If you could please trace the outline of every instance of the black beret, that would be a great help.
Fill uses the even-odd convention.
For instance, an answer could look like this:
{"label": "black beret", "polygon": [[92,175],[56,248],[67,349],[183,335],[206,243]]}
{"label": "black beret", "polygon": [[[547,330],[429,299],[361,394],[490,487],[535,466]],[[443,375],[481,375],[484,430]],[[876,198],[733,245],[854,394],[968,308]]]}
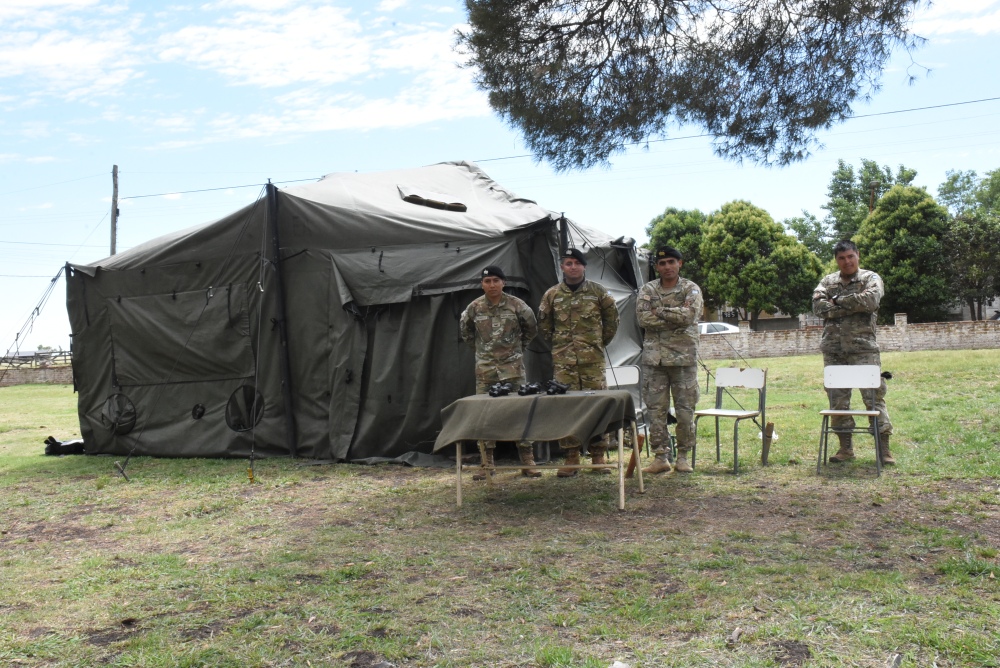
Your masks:
{"label": "black beret", "polygon": [[587,264],[585,256],[583,252],[576,248],[569,248],[561,255],[561,259],[569,259],[571,258],[576,260],[582,265],[586,266]]}
{"label": "black beret", "polygon": [[499,278],[504,281],[506,281],[506,277],[505,274],[501,268],[495,265],[489,265],[482,270],[481,275],[481,279],[486,277],[491,276]]}
{"label": "black beret", "polygon": [[681,252],[675,248],[667,246],[656,249],[655,256],[656,261],[665,258],[674,258],[678,260],[683,260],[683,256]]}

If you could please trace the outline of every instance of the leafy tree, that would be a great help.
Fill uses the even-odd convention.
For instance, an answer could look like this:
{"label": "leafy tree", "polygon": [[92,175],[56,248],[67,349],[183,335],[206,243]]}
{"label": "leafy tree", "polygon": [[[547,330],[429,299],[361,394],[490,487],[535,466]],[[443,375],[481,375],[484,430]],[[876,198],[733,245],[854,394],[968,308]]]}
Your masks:
{"label": "leafy tree", "polygon": [[991,303],[1000,293],[1000,219],[977,208],[970,214],[953,218],[943,242],[949,265],[949,284],[953,294],[968,305],[973,320],[984,320],[984,306]]}
{"label": "leafy tree", "polygon": [[834,242],[843,239],[852,239],[863,221],[882,195],[895,185],[909,186],[917,175],[916,171],[899,165],[895,176],[888,166],[881,167],[874,161],[863,159],[861,168],[856,172],[853,166],[838,159],[838,168],[834,171],[828,190],[829,202],[822,207],[828,211],[826,223],[833,230]]}
{"label": "leafy tree", "polygon": [[712,297],[706,286],[706,277],[700,255],[700,249],[706,217],[700,210],[680,210],[669,206],[660,216],[651,220],[645,229],[650,238],[649,248],[654,249],[664,246],[672,246],[681,251],[684,257],[682,275],[698,284],[702,289],[706,307],[710,309],[718,308],[719,304]]}
{"label": "leafy tree", "polygon": [[921,40],[910,32],[909,22],[919,0],[872,0],[862,3],[798,0],[790,3],[773,0],[736,0],[727,3],[681,2],[674,0],[623,1],[593,0],[466,0],[469,29],[458,33],[458,44],[468,57],[467,65],[477,69],[476,84],[488,93],[491,107],[522,132],[534,153],[560,170],[603,163],[627,144],[662,135],[678,123],[702,126],[715,138],[715,150],[722,156],[765,164],[787,164],[806,158],[815,142],[815,132],[851,117],[854,102],[867,101],[878,88],[882,69],[895,48],[914,49]]}
{"label": "leafy tree", "polygon": [[854,239],[860,250],[861,266],[878,272],[883,278],[885,290],[880,309],[880,320],[887,321],[896,313],[906,313],[912,322],[926,322],[944,319],[953,300],[948,278],[949,268],[944,246],[944,239],[948,231],[948,218],[946,209],[940,205],[922,188],[897,185],[883,195],[874,211],[863,222]]}
{"label": "leafy tree", "polygon": [[976,198],[980,205],[990,210],[993,215],[1000,216],[1000,169],[987,172],[977,191]]}
{"label": "leafy tree", "polygon": [[832,231],[828,222],[819,220],[815,215],[803,210],[803,216],[785,219],[782,223],[784,227],[792,231],[803,245],[824,261],[832,256],[832,250],[836,241],[832,235]]}
{"label": "leafy tree", "polygon": [[707,289],[719,300],[737,309],[742,319],[748,319],[754,328],[761,312],[773,313],[780,310],[793,316],[811,309],[811,293],[822,274],[822,264],[808,249],[786,233],[781,225],[775,222],[767,212],[745,201],[735,201],[726,204],[708,218],[700,251],[707,278]]}
{"label": "leafy tree", "polygon": [[938,198],[954,216],[950,221],[944,244],[949,263],[950,286],[955,296],[968,305],[973,319],[980,320],[984,317],[984,307],[1000,294],[1000,223],[1000,169],[989,172],[981,180],[974,171],[946,171],[947,180],[938,187]]}
{"label": "leafy tree", "polygon": [[974,170],[964,172],[949,170],[946,174],[946,181],[939,186],[937,200],[948,209],[952,215],[959,216],[978,207],[979,203],[977,196],[980,180]]}

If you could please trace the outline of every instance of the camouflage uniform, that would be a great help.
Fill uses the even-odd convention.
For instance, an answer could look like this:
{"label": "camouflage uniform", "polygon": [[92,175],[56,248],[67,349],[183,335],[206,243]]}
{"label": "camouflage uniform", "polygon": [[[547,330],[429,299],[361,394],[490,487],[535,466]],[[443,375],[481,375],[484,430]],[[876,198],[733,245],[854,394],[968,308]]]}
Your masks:
{"label": "camouflage uniform", "polygon": [[[485,294],[474,300],[464,311],[460,320],[460,333],[463,340],[476,350],[476,394],[487,394],[490,386],[499,382],[509,382],[516,387],[524,383],[523,351],[536,335],[538,330],[534,313],[523,300],[504,293],[497,305],[491,304]],[[482,442],[483,447],[491,448],[495,446],[495,442]],[[529,442],[522,441],[518,445],[531,447]]]}
{"label": "camouflage uniform", "polygon": [[477,386],[488,386],[493,383],[511,381],[524,378],[523,351],[538,332],[536,319],[532,310],[524,301],[511,295],[503,294],[498,304],[493,306],[485,295],[478,297],[464,311],[460,320],[460,330],[462,339],[476,350],[476,372]]}
{"label": "camouflage uniform", "polygon": [[[821,348],[825,365],[880,365],[880,351],[876,338],[876,325],[877,313],[884,290],[882,280],[878,274],[868,270],[858,269],[845,286],[838,271],[822,278],[813,295],[813,313],[824,320]],[[870,393],[862,392],[862,397],[868,410],[878,410],[880,434],[891,435],[893,430],[885,404],[887,385],[883,379],[872,401]],[[848,389],[829,389],[831,408],[838,409],[849,409],[852,390]],[[854,419],[850,417],[833,417],[832,424],[834,431],[847,432],[855,427]],[[836,305],[832,301],[835,296],[839,299]]]}
{"label": "camouflage uniform", "polygon": [[699,287],[692,281],[678,276],[678,283],[670,289],[663,289],[659,279],[647,283],[639,290],[636,308],[637,319],[644,332],[643,355],[644,389],[649,415],[649,422],[652,451],[657,455],[666,455],[669,448],[667,421],[670,398],[672,394],[677,418],[677,446],[679,454],[689,452],[695,442],[694,419],[693,414],[699,398],[699,392],[696,366],[699,338],[697,323],[703,309],[703,296]]}
{"label": "camouflage uniform", "polygon": [[[604,350],[618,332],[619,316],[615,300],[601,284],[586,279],[575,291],[562,282],[546,291],[539,306],[539,328],[541,336],[552,348],[554,380],[570,386],[570,390],[607,390],[604,368],[608,365]],[[560,444],[564,447],[580,447],[576,439],[567,439]],[[607,450],[607,437],[591,448],[595,450]]]}

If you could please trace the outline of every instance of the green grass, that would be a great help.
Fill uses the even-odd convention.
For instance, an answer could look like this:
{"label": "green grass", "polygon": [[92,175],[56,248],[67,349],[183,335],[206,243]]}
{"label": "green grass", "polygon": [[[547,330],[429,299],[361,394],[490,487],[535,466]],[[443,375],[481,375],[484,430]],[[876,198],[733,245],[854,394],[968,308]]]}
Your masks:
{"label": "green grass", "polygon": [[1000,350],[884,354],[882,366],[894,372],[887,401],[896,430],[892,445],[898,464],[876,479],[872,444],[859,436],[856,462],[816,471],[822,365],[818,356],[751,361],[769,368],[768,415],[780,435],[764,468],[756,426],[741,427],[740,472],[733,476],[731,430],[716,464],[709,424],[701,425],[696,473],[648,478],[646,495],[629,483],[626,512],[617,511],[615,481],[597,475],[529,480],[505,471],[494,485],[466,482],[463,508],[455,508],[453,471],[391,467],[309,466],[287,459],[257,461],[252,485],[243,460],[132,459],[129,483],[114,475],[112,457],[43,457],[45,436],[76,437],[75,397],[67,387],[21,386],[0,390],[0,666],[370,666],[385,660],[398,666],[607,667],[616,659],[634,666],[882,666],[897,652],[906,666],[1000,666],[1000,490],[998,484]]}

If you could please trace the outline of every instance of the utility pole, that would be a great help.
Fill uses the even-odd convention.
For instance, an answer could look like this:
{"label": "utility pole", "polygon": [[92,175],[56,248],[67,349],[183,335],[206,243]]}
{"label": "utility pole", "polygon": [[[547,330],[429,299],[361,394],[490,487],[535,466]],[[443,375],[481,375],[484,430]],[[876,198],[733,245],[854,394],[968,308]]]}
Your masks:
{"label": "utility pole", "polygon": [[113,189],[111,209],[110,253],[112,256],[116,254],[117,225],[118,213],[118,165],[113,165],[112,175],[113,183]]}

